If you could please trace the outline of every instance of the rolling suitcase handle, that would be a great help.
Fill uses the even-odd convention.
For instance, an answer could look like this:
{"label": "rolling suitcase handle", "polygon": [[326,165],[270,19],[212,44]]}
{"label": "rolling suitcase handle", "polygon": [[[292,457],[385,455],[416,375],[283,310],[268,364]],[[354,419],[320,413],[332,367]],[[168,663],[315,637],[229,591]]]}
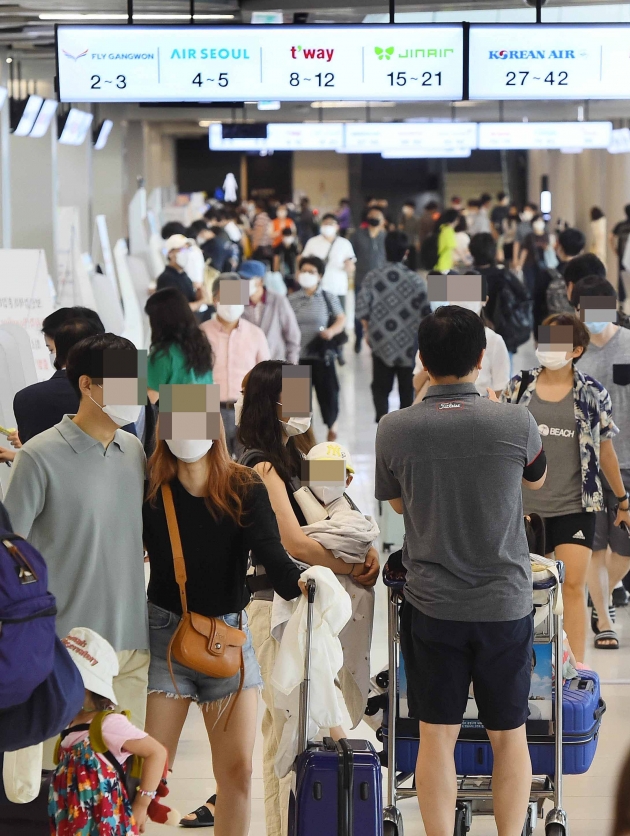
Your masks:
{"label": "rolling suitcase handle", "polygon": [[298,740],[298,755],[305,751],[308,745],[309,716],[310,706],[310,679],[312,632],[313,628],[313,607],[315,598],[316,584],[313,579],[308,579],[306,583],[307,591],[307,621],[304,678],[300,691],[299,735]]}

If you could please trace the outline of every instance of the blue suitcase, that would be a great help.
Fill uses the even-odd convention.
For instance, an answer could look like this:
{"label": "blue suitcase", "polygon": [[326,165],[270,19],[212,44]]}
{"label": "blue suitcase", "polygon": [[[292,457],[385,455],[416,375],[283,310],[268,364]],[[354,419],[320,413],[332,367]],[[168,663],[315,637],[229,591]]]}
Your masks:
{"label": "blue suitcase", "polygon": [[[599,679],[596,673],[591,671],[579,671],[579,677],[564,684],[563,693],[563,775],[583,774],[588,771],[595,756],[602,717],[607,707],[601,697]],[[492,775],[493,761],[491,746],[483,731],[469,728],[462,731],[455,750],[456,771],[459,775],[476,776]],[[528,741],[533,774],[553,777],[555,773],[554,739],[541,728],[540,720],[534,724],[537,733],[533,733],[528,726]],[[396,756],[397,771],[404,773],[414,773],[418,749],[417,722],[403,718],[397,721]],[[386,718],[383,729],[385,744],[387,740]]]}
{"label": "blue suitcase", "polygon": [[[595,756],[602,717],[607,707],[601,697],[599,678],[594,671],[580,671],[578,677],[565,683],[563,690],[563,774],[568,775],[582,774],[588,771]],[[469,736],[474,739],[460,739],[456,745],[455,758],[458,775],[491,775],[493,764],[492,750],[489,742],[480,738],[474,731],[462,731],[462,737]],[[555,753],[553,736],[545,733],[531,733],[528,727],[528,741],[533,774],[553,777],[555,773]]]}
{"label": "blue suitcase", "polygon": [[312,613],[316,584],[310,579],[307,583],[308,602],[305,674],[301,697],[299,754],[295,763],[296,778],[295,791],[290,798],[288,836],[383,836],[382,779],[380,758],[370,743],[362,740],[341,740],[336,742],[326,737],[323,742],[307,742],[309,707],[310,665],[312,626]]}

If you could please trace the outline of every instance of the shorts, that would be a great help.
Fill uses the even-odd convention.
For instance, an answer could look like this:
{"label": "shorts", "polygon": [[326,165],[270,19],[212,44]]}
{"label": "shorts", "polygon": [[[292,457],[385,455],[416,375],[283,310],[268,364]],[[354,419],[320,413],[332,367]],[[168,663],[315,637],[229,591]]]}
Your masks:
{"label": "shorts", "polygon": [[529,718],[528,698],[530,693],[533,640],[533,614],[514,621],[488,622],[467,622],[439,620],[426,616],[406,601],[401,614],[401,645],[407,678],[409,715],[425,723],[441,725],[460,725],[467,707],[470,685],[472,681],[481,720],[487,729],[499,731],[520,728]]}
{"label": "shorts", "polygon": [[[616,517],[617,500],[614,493],[606,481],[602,479],[605,509],[596,513],[596,523],[593,544],[593,550],[597,551],[606,549],[609,544],[612,551],[624,557],[630,557],[630,536],[621,528],[614,525]],[[630,490],[630,471],[622,469],[621,473],[626,490]]]}
{"label": "shorts", "polygon": [[[149,670],[148,693],[163,693],[169,696],[178,697],[167,665],[167,647],[180,621],[180,616],[148,602],[151,660]],[[221,700],[234,694],[238,691],[241,676],[240,672],[229,678],[215,678],[195,671],[178,663],[172,657],[172,666],[175,679],[182,698],[189,698],[201,705],[207,704]],[[243,611],[243,629],[247,634],[247,642],[243,647],[244,671],[243,689],[263,687],[259,668],[252,645],[251,637],[247,624],[247,615]],[[240,614],[236,613],[220,617],[230,626],[238,627]]]}
{"label": "shorts", "polygon": [[547,554],[551,553],[557,546],[565,544],[580,545],[592,550],[596,522],[597,512],[590,512],[584,511],[582,512],[553,517],[547,517],[543,518],[545,530],[545,550]]}

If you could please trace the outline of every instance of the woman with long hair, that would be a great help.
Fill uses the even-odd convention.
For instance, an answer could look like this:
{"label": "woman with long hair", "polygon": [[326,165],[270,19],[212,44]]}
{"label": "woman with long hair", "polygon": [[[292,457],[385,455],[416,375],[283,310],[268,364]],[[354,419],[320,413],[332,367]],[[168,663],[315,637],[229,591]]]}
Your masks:
{"label": "woman with long hair", "polygon": [[[288,557],[280,541],[278,528],[265,486],[255,472],[232,461],[227,450],[223,425],[217,440],[160,440],[149,462],[149,490],[143,509],[144,537],[151,567],[148,595],[151,659],[146,727],[149,733],[165,746],[169,755],[169,765],[172,769],[179,740],[191,701],[201,707],[210,743],[217,793],[203,806],[180,821],[183,827],[215,826],[216,836],[246,836],[250,825],[252,756],[256,732],[258,693],[262,683],[245,612],[250,596],[245,582],[250,551],[254,551],[264,563],[271,587],[287,600],[297,597],[304,585],[299,581],[300,571]],[[165,485],[170,487],[185,561],[187,606],[190,613],[223,620],[230,627],[243,629],[248,637],[243,649],[243,671],[230,678],[217,678],[203,674],[172,660],[172,677],[168,662],[168,647],[182,616],[180,592],[176,579],[163,493]]]}
{"label": "woman with long hair", "polygon": [[[377,551],[372,547],[364,564],[347,564],[335,558],[331,552],[305,534],[301,527],[307,522],[293,494],[300,485],[302,455],[295,441],[310,428],[310,417],[283,417],[282,398],[283,366],[288,365],[280,361],[264,361],[255,366],[243,381],[243,396],[236,406],[240,440],[247,450],[241,460],[256,471],[268,489],[270,501],[278,522],[282,544],[290,555],[303,563],[325,566],[338,574],[352,574],[358,583],[372,587],[377,580],[379,568]],[[287,816],[290,779],[278,779],[274,770],[274,763],[283,727],[283,719],[274,708],[272,691],[267,686],[262,693],[266,708],[262,721],[263,743],[263,773],[267,835],[272,836],[285,836],[287,829]],[[253,550],[257,591],[248,609],[254,645],[264,683],[268,682],[274,667],[278,644],[271,634],[271,613],[273,593],[266,578],[267,567],[264,556]]]}
{"label": "woman with long hair", "polygon": [[213,359],[210,344],[201,331],[185,297],[176,288],[166,288],[156,292],[150,296],[145,306],[145,311],[149,318],[151,330],[151,341],[148,362],[148,381],[149,397],[153,404],[157,401],[160,384],[213,383],[212,371]]}
{"label": "woman with long hair", "polygon": [[[618,430],[613,420],[610,395],[599,382],[575,368],[575,364],[587,348],[590,340],[588,329],[575,315],[558,313],[545,319],[543,325],[551,328],[544,343],[535,349],[540,366],[516,375],[510,382],[501,396],[502,400],[528,407],[535,419],[543,436],[548,465],[548,477],[542,488],[535,492],[523,491],[524,514],[538,513],[544,520],[547,556],[563,561],[566,568],[566,579],[563,586],[565,605],[565,630],[578,662],[584,662],[586,638],[587,611],[585,590],[594,537],[596,512],[603,509],[603,490],[599,474],[600,468],[617,497],[624,496],[617,511],[616,525],[630,522],[627,499],[612,439]],[[614,630],[601,630],[594,620],[595,648],[615,649],[620,646]],[[562,325],[568,331],[568,339],[554,342],[549,334]]]}

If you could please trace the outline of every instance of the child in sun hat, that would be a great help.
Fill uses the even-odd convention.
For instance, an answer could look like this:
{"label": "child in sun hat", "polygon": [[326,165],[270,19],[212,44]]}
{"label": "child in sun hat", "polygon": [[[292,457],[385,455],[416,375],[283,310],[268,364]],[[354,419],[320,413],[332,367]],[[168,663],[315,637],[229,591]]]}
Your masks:
{"label": "child in sun hat", "polygon": [[[118,673],[118,657],[112,646],[96,632],[88,628],[77,627],[63,641],[82,676],[85,688],[84,706],[69,727],[61,734],[56,753],[57,765],[53,775],[49,798],[49,815],[52,836],[123,836],[144,832],[149,805],[155,798],[163,776],[167,755],[162,745],[131,724],[126,715],[112,712],[117,702],[112,680]],[[133,754],[143,759],[136,796],[131,803],[128,793],[129,782],[124,768],[127,761]]]}

